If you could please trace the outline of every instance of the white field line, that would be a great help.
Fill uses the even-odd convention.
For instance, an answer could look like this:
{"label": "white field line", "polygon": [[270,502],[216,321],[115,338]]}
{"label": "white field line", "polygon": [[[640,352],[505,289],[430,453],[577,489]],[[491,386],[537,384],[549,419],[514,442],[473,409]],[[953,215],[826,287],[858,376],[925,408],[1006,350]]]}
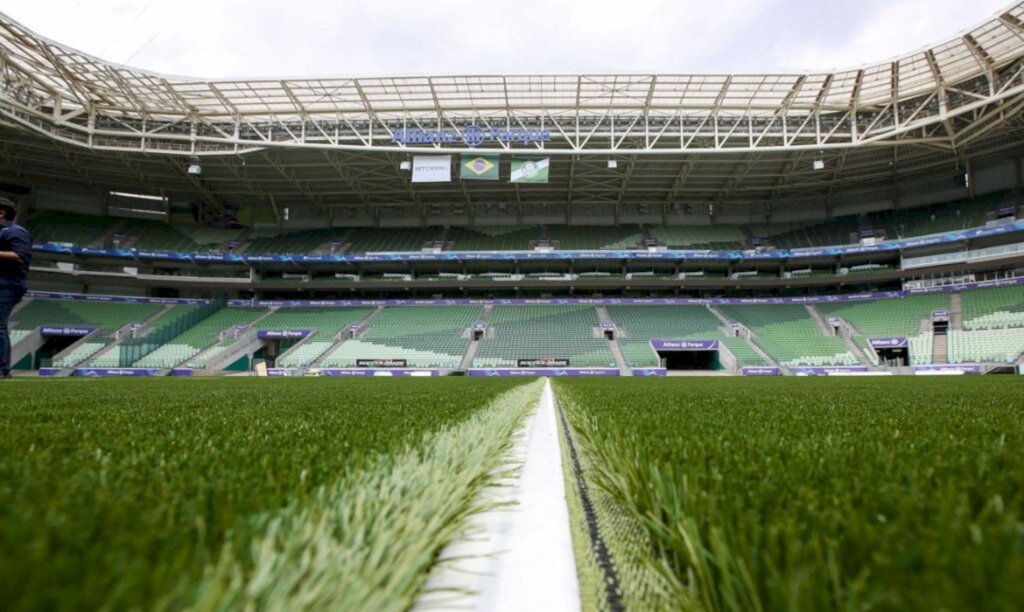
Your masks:
{"label": "white field line", "polygon": [[530,415],[509,461],[509,466],[521,466],[519,473],[503,486],[490,488],[483,493],[486,501],[504,506],[472,516],[464,536],[450,543],[441,554],[440,561],[432,571],[416,610],[537,611],[571,612],[580,609],[579,589],[572,543],[553,393],[550,381],[546,381],[539,405]]}

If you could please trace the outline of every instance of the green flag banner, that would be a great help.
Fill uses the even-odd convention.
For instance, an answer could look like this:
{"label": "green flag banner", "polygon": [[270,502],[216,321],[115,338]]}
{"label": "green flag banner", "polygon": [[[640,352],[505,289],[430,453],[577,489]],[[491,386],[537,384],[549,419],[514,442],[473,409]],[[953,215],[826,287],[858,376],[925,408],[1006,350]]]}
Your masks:
{"label": "green flag banner", "polygon": [[461,163],[460,178],[466,180],[499,180],[499,157],[495,155],[467,155],[463,154],[461,157]]}
{"label": "green flag banner", "polygon": [[544,159],[526,160],[519,160],[513,159],[511,163],[511,182],[542,183],[547,183],[549,175],[549,164],[550,158],[542,158]]}

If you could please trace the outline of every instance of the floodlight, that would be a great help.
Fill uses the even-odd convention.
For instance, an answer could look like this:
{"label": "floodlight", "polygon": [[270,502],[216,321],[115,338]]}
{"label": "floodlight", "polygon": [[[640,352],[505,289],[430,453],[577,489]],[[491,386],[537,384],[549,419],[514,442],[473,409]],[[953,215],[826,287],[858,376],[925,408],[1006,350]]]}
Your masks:
{"label": "floodlight", "polygon": [[821,170],[825,168],[825,164],[823,160],[819,159],[817,159],[813,161],[812,165],[814,170]]}
{"label": "floodlight", "polygon": [[407,160],[400,162],[400,169],[406,171],[411,170],[411,162]]}
{"label": "floodlight", "polygon": [[608,169],[616,169],[618,166],[617,160],[608,160],[607,165]]}

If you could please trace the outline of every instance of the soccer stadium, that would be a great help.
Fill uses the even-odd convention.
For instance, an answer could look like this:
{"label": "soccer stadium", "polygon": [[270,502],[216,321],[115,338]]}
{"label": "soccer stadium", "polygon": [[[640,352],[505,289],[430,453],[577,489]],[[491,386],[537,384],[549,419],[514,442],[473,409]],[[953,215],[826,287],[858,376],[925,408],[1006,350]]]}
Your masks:
{"label": "soccer stadium", "polygon": [[1024,599],[1024,122],[1024,1],[990,15],[950,15],[956,35],[888,60],[830,71],[767,74],[641,73],[219,79],[179,77],[115,63],[60,43],[0,13],[0,191],[32,238],[27,294],[12,308],[9,324],[13,380],[1,382],[0,595],[11,609],[669,610],[1016,609]]}

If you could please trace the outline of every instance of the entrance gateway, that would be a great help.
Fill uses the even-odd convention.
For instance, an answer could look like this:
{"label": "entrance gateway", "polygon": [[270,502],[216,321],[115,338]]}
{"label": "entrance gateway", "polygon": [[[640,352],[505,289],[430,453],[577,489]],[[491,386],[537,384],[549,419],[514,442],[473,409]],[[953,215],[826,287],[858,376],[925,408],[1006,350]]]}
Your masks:
{"label": "entrance gateway", "polygon": [[877,355],[881,364],[892,367],[905,367],[911,365],[911,359],[909,350],[909,338],[905,337],[884,337],[880,338],[869,338],[868,343]]}
{"label": "entrance gateway", "polygon": [[716,371],[724,369],[719,355],[720,345],[720,340],[687,340],[665,339],[652,339],[650,342],[653,350],[659,355],[661,366],[670,371]]}

